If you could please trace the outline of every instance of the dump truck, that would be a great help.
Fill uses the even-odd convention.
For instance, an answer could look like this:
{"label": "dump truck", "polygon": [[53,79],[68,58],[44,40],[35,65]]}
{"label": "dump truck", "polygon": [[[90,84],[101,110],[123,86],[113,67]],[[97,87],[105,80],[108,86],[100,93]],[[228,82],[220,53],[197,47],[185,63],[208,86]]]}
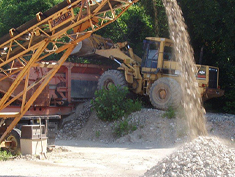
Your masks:
{"label": "dump truck", "polygon": [[[20,130],[14,129],[18,123],[29,110],[43,110],[44,104],[49,105],[49,89],[48,85],[50,81],[59,70],[79,42],[89,37],[91,34],[113,22],[123,14],[136,0],[128,1],[130,0],[102,0],[98,1],[80,0],[66,0],[53,7],[45,12],[38,12],[35,18],[16,28],[10,29],[8,34],[0,38],[0,71],[1,75],[0,82],[4,83],[8,83],[7,87],[1,90],[0,111],[0,147],[5,147],[14,151],[19,150],[19,144]],[[57,85],[57,93],[53,94],[59,98],[54,100],[56,104],[69,104],[63,98],[64,94],[72,94],[66,90],[64,83]],[[36,80],[31,80],[31,74],[35,67],[43,68],[47,68],[47,72],[42,72]],[[52,63],[47,61],[52,54],[58,56],[58,60]],[[6,109],[17,104],[19,109],[14,112]],[[48,99],[39,101],[41,96]],[[36,115],[30,117],[38,117],[37,112]],[[68,84],[68,89],[72,86]],[[39,121],[40,126],[43,123]],[[60,96],[63,99],[59,100]],[[71,98],[69,95],[67,98]]]}
{"label": "dump truck", "polygon": [[[170,106],[174,108],[179,107],[182,97],[180,85],[180,68],[178,63],[174,56],[173,47],[173,41],[166,38],[148,37],[144,40],[143,49],[144,56],[141,58],[134,54],[132,48],[130,48],[127,42],[119,43],[111,45],[110,40],[105,40],[100,36],[94,35],[80,42],[70,54],[80,56],[91,58],[96,57],[106,59],[110,59],[118,63],[119,67],[114,70],[108,70],[102,74],[98,82],[98,89],[108,89],[111,84],[118,85],[122,87],[128,87],[133,92],[137,94],[149,96],[150,101],[155,108],[165,110]],[[197,69],[198,69],[196,77],[198,83],[201,96],[204,101],[215,97],[219,97],[223,95],[224,91],[220,89],[218,82],[219,78],[219,68],[205,65],[197,65]]]}
{"label": "dump truck", "polygon": [[[7,137],[6,141],[14,140],[14,144],[9,148],[12,152],[16,151],[20,144],[20,131],[24,125],[38,125],[40,121],[42,125],[46,127],[46,133],[48,138],[47,142],[49,146],[54,145],[55,139],[55,135],[62,120],[62,118],[74,113],[78,104],[93,98],[95,90],[97,89],[98,80],[102,73],[111,68],[111,66],[106,65],[73,63],[71,62],[65,62],[60,68],[57,72],[52,78],[46,87],[34,102],[33,106],[30,107],[15,127]],[[32,67],[29,78],[29,83],[32,83],[38,80],[41,76],[50,71],[50,68]],[[18,75],[12,75],[12,77],[4,80],[0,82],[0,89],[2,93],[5,93],[14,80]],[[17,100],[6,108],[2,110],[9,113],[14,112],[19,112],[21,108],[20,105],[20,100]],[[12,121],[10,118],[3,121],[4,125],[0,125],[0,134],[5,131]],[[23,90],[24,84],[20,84],[18,90],[19,91]],[[29,98],[33,92],[33,91],[28,93]],[[0,72],[0,78],[4,77]],[[49,63],[54,64],[52,63],[56,61],[50,61]]]}

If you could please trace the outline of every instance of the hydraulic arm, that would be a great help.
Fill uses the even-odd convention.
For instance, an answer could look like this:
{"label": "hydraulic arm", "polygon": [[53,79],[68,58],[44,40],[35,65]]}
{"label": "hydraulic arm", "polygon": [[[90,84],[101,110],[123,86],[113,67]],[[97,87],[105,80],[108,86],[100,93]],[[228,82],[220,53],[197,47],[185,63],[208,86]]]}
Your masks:
{"label": "hydraulic arm", "polygon": [[[8,78],[14,75],[18,75],[6,93],[3,93],[2,99],[0,101],[0,118],[5,119],[12,118],[13,120],[11,124],[0,138],[0,144],[6,136],[15,126],[26,112],[33,104],[36,99],[51,79],[71,53],[77,44],[79,42],[89,37],[94,32],[113,22],[134,3],[139,0],[127,1],[129,0],[92,0],[68,0],[63,2],[43,13],[37,13],[36,18],[15,29],[11,29],[8,35],[6,35],[0,39],[0,70],[1,74],[0,81]],[[52,68],[49,72],[41,77],[41,79],[31,84],[29,82],[30,69],[35,66],[48,67]],[[16,100],[21,100],[21,110],[18,112],[9,114],[1,111]],[[56,56],[60,59],[55,63],[48,63],[48,57],[53,54],[60,54]],[[25,88],[19,92],[16,91],[23,82]],[[32,88],[36,88],[34,93],[29,95]]]}

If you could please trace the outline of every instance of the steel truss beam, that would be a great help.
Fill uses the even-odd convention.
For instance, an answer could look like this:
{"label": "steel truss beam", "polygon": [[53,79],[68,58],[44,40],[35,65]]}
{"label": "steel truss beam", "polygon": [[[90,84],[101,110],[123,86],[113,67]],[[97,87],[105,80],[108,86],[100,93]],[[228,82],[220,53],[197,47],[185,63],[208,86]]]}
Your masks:
{"label": "steel truss beam", "polygon": [[[2,81],[14,75],[18,75],[16,78],[0,100],[0,117],[4,119],[11,118],[15,118],[1,137],[0,144],[15,126],[32,105],[36,99],[68,57],[73,50],[77,43],[89,37],[94,32],[102,28],[116,20],[122,14],[134,3],[138,0],[129,1],[127,0],[104,0],[100,1],[80,0],[65,1],[57,6],[60,8],[54,7],[44,14],[40,12],[37,14],[36,19],[30,21],[18,28],[9,30],[9,36],[4,36],[4,38],[0,39],[0,72],[2,76],[0,79]],[[29,80],[30,70],[32,67],[39,66],[47,67],[47,62],[42,62],[48,60],[48,57],[53,54],[61,54],[62,56],[52,67],[52,69],[39,80],[36,82],[29,84]],[[1,112],[5,108],[18,99],[21,103],[21,108],[20,112],[12,114]],[[38,87],[30,98],[27,98],[27,93],[36,86]],[[22,92],[16,91],[20,84],[24,86]]]}

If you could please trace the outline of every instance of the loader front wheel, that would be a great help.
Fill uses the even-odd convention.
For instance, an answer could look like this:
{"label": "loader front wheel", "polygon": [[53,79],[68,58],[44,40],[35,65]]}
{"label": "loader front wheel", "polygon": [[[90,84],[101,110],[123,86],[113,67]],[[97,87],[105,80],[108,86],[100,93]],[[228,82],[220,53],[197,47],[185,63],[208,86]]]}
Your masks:
{"label": "loader front wheel", "polygon": [[14,155],[16,155],[20,153],[21,152],[20,147],[20,143],[21,131],[18,129],[14,128],[11,132],[7,137],[6,139],[7,141],[11,141],[10,145],[7,149]]}
{"label": "loader front wheel", "polygon": [[98,90],[103,89],[109,90],[110,85],[113,85],[118,86],[118,85],[122,88],[126,86],[127,86],[127,82],[126,82],[124,74],[120,71],[114,70],[109,70],[105,72],[101,75],[101,76],[98,82]]}
{"label": "loader front wheel", "polygon": [[179,83],[174,79],[164,77],[166,78],[161,78],[154,82],[151,86],[149,95],[151,103],[154,107],[158,109],[165,110],[169,108],[169,107],[176,108],[180,105],[181,99],[182,98],[181,89]]}

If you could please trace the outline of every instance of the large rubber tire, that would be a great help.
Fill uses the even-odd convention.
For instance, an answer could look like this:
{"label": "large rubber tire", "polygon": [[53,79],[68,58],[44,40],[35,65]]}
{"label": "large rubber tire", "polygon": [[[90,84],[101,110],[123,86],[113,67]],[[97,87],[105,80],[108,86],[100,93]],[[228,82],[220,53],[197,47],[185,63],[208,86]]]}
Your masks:
{"label": "large rubber tire", "polygon": [[163,110],[167,110],[169,107],[176,108],[179,106],[182,98],[182,94],[181,90],[180,85],[175,79],[169,78],[164,77],[157,80],[153,83],[150,89],[150,93],[149,95],[151,104],[156,108],[159,109]]}
{"label": "large rubber tire", "polygon": [[13,155],[17,155],[20,154],[21,150],[20,147],[20,143],[21,131],[18,129],[14,128],[11,132],[7,137],[6,140],[8,141],[12,141],[11,145],[8,149]]}
{"label": "large rubber tire", "polygon": [[109,90],[109,86],[113,84],[116,86],[118,86],[118,85],[122,88],[127,86],[127,81],[126,83],[125,77],[123,73],[123,72],[115,70],[109,70],[105,72],[101,75],[101,76],[98,81],[98,90],[103,89]]}

